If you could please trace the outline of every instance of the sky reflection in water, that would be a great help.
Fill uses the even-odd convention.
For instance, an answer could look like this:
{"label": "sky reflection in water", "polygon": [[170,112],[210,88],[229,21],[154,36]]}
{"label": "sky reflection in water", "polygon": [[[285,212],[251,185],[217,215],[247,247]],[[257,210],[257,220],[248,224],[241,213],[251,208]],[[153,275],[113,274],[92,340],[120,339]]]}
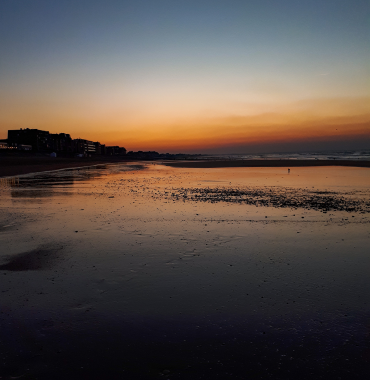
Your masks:
{"label": "sky reflection in water", "polygon": [[[355,168],[294,168],[289,175],[284,168],[173,169],[159,165],[128,164],[78,170],[61,171],[3,180],[0,186],[1,203],[0,230],[1,255],[0,267],[3,311],[1,333],[6,337],[0,348],[6,355],[5,374],[14,375],[26,374],[28,368],[41,379],[51,375],[41,364],[47,362],[52,373],[60,373],[61,380],[76,370],[91,378],[104,373],[114,377],[124,369],[129,376],[158,377],[168,374],[177,379],[208,373],[225,379],[233,367],[236,377],[248,372],[258,376],[273,374],[277,378],[290,378],[306,367],[314,373],[353,371],[354,362],[359,374],[367,366],[365,330],[369,324],[368,250],[369,242],[369,213],[329,210],[325,213],[313,209],[268,207],[232,202],[199,202],[173,197],[178,189],[205,188],[274,188],[284,195],[284,188],[334,192],[339,197],[346,194],[368,203],[369,169]],[[331,366],[332,360],[345,357],[352,361]],[[141,366],[134,363],[139,352]],[[61,364],[64,360],[70,363],[67,368]]]}

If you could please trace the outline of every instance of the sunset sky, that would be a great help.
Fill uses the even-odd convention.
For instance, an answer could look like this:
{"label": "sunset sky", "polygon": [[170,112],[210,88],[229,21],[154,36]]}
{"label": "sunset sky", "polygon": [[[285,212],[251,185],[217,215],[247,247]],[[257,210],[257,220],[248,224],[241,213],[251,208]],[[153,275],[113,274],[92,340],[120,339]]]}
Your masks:
{"label": "sunset sky", "polygon": [[0,138],[6,138],[8,129],[35,128],[57,133],[61,132],[111,145],[122,145],[128,150],[155,150],[160,152],[209,153],[236,153],[370,148],[370,4],[367,0],[167,0],[0,0]]}

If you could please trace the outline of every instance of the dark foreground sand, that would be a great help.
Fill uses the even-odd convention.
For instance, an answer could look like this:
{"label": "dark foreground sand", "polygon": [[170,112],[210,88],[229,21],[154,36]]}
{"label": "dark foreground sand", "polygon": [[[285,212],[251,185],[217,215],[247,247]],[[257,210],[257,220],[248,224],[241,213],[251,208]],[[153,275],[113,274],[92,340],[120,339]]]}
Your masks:
{"label": "dark foreground sand", "polygon": [[67,379],[216,380],[272,379],[277,380],[364,379],[368,377],[370,363],[369,328],[370,303],[369,270],[370,177],[367,169],[346,167],[295,168],[288,174],[285,168],[265,168],[181,169],[133,162],[88,169],[53,172],[0,180],[0,379],[63,380]]}
{"label": "dark foreground sand", "polygon": [[370,161],[340,160],[196,160],[192,161],[172,161],[165,164],[173,167],[194,168],[209,168],[232,167],[302,167],[325,166],[341,166],[364,167],[370,167]]}

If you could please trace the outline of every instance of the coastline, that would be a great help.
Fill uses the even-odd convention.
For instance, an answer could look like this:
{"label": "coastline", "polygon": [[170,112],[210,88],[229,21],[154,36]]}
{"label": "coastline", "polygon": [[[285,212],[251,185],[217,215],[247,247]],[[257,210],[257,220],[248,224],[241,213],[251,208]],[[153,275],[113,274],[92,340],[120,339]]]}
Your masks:
{"label": "coastline", "polygon": [[[67,158],[59,157],[55,158],[45,157],[34,157],[24,156],[22,157],[0,157],[0,177],[11,177],[19,175],[64,169],[69,169],[104,164],[111,164],[130,161],[132,160],[121,157],[101,157],[79,158]],[[204,168],[249,167],[301,167],[324,166],[336,166],[363,167],[370,168],[370,161],[358,160],[286,160],[282,159],[278,160],[273,159],[269,160],[215,160],[192,160],[170,161],[160,161],[163,165],[181,168]]]}
{"label": "coastline", "polygon": [[[370,178],[367,170],[348,167],[295,168],[289,176],[286,169],[222,168],[214,170],[170,168],[162,160],[142,171],[124,170],[127,160],[116,160],[117,167],[111,166],[106,157],[107,169],[58,172],[0,181],[1,212],[0,217],[0,285],[8,311],[2,315],[1,331],[3,339],[0,351],[6,359],[2,373],[9,377],[49,378],[68,379],[80,374],[85,378],[93,379],[126,377],[147,379],[188,378],[198,374],[211,378],[230,378],[231,368],[234,378],[245,378],[245,372],[259,378],[279,370],[279,378],[293,379],[305,370],[314,379],[329,369],[334,378],[353,371],[365,378],[368,362],[362,358],[368,343],[364,334],[368,325],[370,289],[366,286],[368,278],[369,216],[368,191]],[[93,158],[74,160],[79,166],[96,162]],[[332,362],[340,363],[333,371]]]}
{"label": "coastline", "polygon": [[370,161],[360,160],[296,160],[278,159],[280,160],[272,159],[267,160],[205,160],[183,161],[175,161],[165,162],[164,165],[183,168],[213,168],[236,167],[303,167],[326,166],[336,166],[365,167],[370,168]]}
{"label": "coastline", "polygon": [[19,175],[65,169],[69,169],[88,166],[109,164],[130,161],[120,157],[106,157],[72,158],[58,157],[54,158],[39,156],[34,157],[30,156],[19,156],[17,157],[0,157],[0,177],[11,177]]}

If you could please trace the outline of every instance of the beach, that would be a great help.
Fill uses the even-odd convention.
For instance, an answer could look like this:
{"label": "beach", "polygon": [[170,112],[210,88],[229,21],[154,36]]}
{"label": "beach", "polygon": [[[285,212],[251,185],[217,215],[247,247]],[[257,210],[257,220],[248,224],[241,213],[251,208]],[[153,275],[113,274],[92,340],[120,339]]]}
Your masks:
{"label": "beach", "polygon": [[274,162],[265,167],[228,167],[224,164],[197,162],[151,162],[137,161],[0,178],[0,286],[2,293],[1,336],[2,376],[44,379],[87,378],[192,379],[196,378],[233,379],[257,378],[294,379],[361,378],[367,375],[370,362],[368,337],[370,289],[368,285],[370,205],[369,192],[370,182],[369,169],[365,167],[279,165]]}
{"label": "beach", "polygon": [[0,177],[7,177],[40,172],[56,170],[89,166],[123,161],[126,159],[119,157],[106,156],[84,157],[54,157],[37,155],[33,155],[16,155],[12,156],[8,155],[4,156],[0,156]]}
{"label": "beach", "polygon": [[[81,167],[125,161],[130,161],[129,158],[116,156],[100,156],[77,158],[56,157],[28,155],[22,156],[0,156],[0,177],[14,176],[19,175],[47,171]],[[207,159],[190,159],[188,160],[181,160],[175,161],[171,160],[163,161],[166,165],[174,167],[193,168],[241,167],[286,167],[339,166],[362,167],[370,167],[370,161],[362,160],[295,160],[273,159],[235,160]]]}

